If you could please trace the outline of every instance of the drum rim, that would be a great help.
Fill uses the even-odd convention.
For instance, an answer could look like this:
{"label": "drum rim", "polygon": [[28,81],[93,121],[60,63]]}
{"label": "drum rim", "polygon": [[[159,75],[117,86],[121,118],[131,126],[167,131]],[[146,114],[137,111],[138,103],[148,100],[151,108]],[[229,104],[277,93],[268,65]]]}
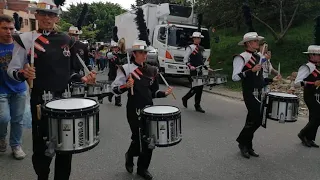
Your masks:
{"label": "drum rim", "polygon": [[[150,105],[145,107],[141,110],[141,114],[144,115],[153,115],[157,116],[164,115],[172,115],[170,116],[175,115],[181,114],[181,112],[179,108],[175,106],[169,105]],[[157,113],[159,114],[145,112],[144,109],[151,107],[152,107],[155,106],[167,106],[174,107],[178,109],[178,111],[170,113],[163,114]]]}
{"label": "drum rim", "polygon": [[100,139],[98,139],[96,143],[91,146],[81,149],[75,150],[59,150],[55,149],[55,151],[60,153],[61,154],[76,154],[88,151],[94,148],[100,143]]}
{"label": "drum rim", "polygon": [[298,96],[291,94],[289,94],[296,97],[290,97],[280,96],[273,94],[270,93],[276,93],[287,94],[289,93],[275,92],[269,92],[267,95],[275,97],[283,98],[292,99],[298,99]]}
{"label": "drum rim", "polygon": [[98,82],[96,83],[103,84],[109,84],[110,82],[110,84],[114,81],[106,80],[100,80],[95,82]]}
{"label": "drum rim", "polygon": [[178,144],[182,141],[182,136],[179,140],[173,143],[167,144],[156,144],[155,142],[155,146],[158,147],[169,147],[174,146]]}
{"label": "drum rim", "polygon": [[[52,100],[47,102],[42,105],[42,110],[43,110],[48,113],[54,113],[58,114],[63,113],[65,114],[73,112],[80,112],[85,113],[89,111],[91,111],[95,109],[99,108],[99,104],[97,100],[85,97],[73,97],[71,98],[64,98],[52,99]],[[92,106],[84,108],[76,109],[67,109],[69,110],[58,109],[50,108],[46,106],[49,103],[55,100],[60,100],[63,99],[86,99],[94,101],[96,104]]]}

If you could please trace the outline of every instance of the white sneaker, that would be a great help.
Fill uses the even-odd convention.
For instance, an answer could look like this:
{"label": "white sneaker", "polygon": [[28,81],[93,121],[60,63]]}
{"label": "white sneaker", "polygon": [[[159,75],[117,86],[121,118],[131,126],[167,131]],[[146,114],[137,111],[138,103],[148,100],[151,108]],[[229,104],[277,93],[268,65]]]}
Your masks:
{"label": "white sneaker", "polygon": [[23,151],[21,147],[22,146],[15,146],[17,147],[12,147],[12,153],[15,159],[20,160],[24,159],[26,155]]}
{"label": "white sneaker", "polygon": [[0,139],[0,152],[6,152],[7,148],[7,144],[5,139]]}

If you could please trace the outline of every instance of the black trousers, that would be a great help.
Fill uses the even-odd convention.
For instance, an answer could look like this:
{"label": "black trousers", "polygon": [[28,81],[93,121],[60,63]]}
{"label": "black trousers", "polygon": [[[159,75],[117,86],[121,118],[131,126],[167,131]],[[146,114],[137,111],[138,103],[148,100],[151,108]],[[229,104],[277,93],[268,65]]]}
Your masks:
{"label": "black trousers", "polygon": [[320,125],[320,116],[319,112],[320,106],[315,100],[315,97],[314,99],[308,98],[310,99],[305,99],[306,104],[309,110],[309,121],[306,125],[300,132],[301,135],[306,137],[309,140],[315,141],[318,128]]}
{"label": "black trousers", "polygon": [[[31,102],[32,124],[32,128],[33,150],[32,161],[34,169],[38,177],[38,180],[48,180],[50,171],[50,165],[53,157],[45,156],[45,152],[47,148],[46,141],[42,138],[47,135],[48,129],[48,120],[43,117],[38,121],[37,114],[37,110],[36,105],[43,103],[40,94],[37,95],[33,93],[31,96]],[[60,154],[56,154],[55,163],[55,167],[54,180],[69,180],[70,172],[71,174],[71,169],[72,155],[67,154],[67,155]]]}
{"label": "black trousers", "polygon": [[[115,104],[117,104],[121,103],[121,95],[119,96],[115,96]],[[110,81],[114,81],[116,77],[117,76],[110,76],[109,74],[108,80]],[[108,96],[111,96],[110,99],[113,98],[114,94],[112,93]],[[110,69],[109,72],[110,74]],[[116,71],[115,72],[116,74]]]}
{"label": "black trousers", "polygon": [[[138,169],[143,170],[147,170],[149,167],[151,161],[153,149],[149,149],[148,147],[148,143],[147,142],[143,140],[143,125],[146,123],[139,120],[139,116],[135,107],[128,105],[127,106],[127,118],[132,134],[131,138],[132,140],[129,148],[127,152],[128,156],[130,157],[134,157],[138,156],[138,164],[137,162]],[[140,130],[139,126],[140,127],[142,128]]]}
{"label": "black trousers", "polygon": [[262,122],[262,115],[260,109],[260,103],[255,99],[254,95],[250,92],[245,92],[247,93],[243,93],[245,105],[246,105],[248,112],[246,119],[245,125],[241,132],[240,133],[237,139],[237,142],[240,142],[238,143],[245,146],[249,149],[252,149],[253,147],[252,142],[254,135],[255,131],[261,126]]}
{"label": "black trousers", "polygon": [[188,100],[189,99],[194,95],[195,95],[195,107],[200,107],[201,97],[202,97],[203,87],[205,86],[195,86],[197,87],[192,87],[189,91],[183,98],[184,100]]}

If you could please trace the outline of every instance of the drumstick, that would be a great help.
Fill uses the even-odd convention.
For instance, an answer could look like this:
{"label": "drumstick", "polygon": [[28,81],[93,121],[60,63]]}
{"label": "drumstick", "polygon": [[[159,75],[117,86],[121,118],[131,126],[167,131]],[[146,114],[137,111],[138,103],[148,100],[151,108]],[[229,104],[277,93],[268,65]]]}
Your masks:
{"label": "drumstick", "polygon": [[[35,43],[34,40],[35,42],[34,37],[34,31],[32,31],[32,35],[31,50],[30,65],[31,68],[34,68],[34,47]],[[33,80],[28,80],[28,82],[30,90],[30,92],[33,87]]]}
{"label": "drumstick", "polygon": [[[264,51],[265,51],[266,44],[264,44],[262,50],[261,54],[264,55]],[[262,58],[260,58],[260,61],[259,63],[261,66],[262,62]],[[258,76],[258,75],[260,71],[260,70],[256,72],[256,76]]]}
{"label": "drumstick", "polygon": [[221,69],[216,69],[212,70],[212,72],[219,71],[223,70],[223,68],[219,68]]}
{"label": "drumstick", "polygon": [[[171,87],[169,85],[161,73],[159,73],[160,76],[166,85],[167,87]],[[172,95],[175,100],[176,100],[176,98],[173,92],[172,91]]]}
{"label": "drumstick", "polygon": [[[130,70],[130,62],[129,51],[127,51],[127,56],[128,70],[129,74],[130,73],[129,77],[132,79],[132,76]],[[132,86],[131,89],[131,94],[134,95],[133,88]]]}
{"label": "drumstick", "polygon": [[76,55],[78,58],[78,59],[83,67],[85,72],[86,77],[89,73],[90,75],[90,71],[85,64],[82,59],[77,52]]}
{"label": "drumstick", "polygon": [[38,120],[41,120],[41,105],[36,105],[37,115]]}

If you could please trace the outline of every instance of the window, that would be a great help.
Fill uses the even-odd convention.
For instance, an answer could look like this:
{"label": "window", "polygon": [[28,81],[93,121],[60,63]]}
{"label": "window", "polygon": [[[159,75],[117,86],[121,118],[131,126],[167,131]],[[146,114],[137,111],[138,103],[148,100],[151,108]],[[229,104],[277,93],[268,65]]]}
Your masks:
{"label": "window", "polygon": [[166,41],[166,28],[164,27],[160,27],[158,34],[157,40],[162,43],[165,43]]}
{"label": "window", "polygon": [[[170,27],[169,32],[168,44],[169,46],[180,47],[185,47],[193,43],[193,41],[191,37],[193,32],[194,32],[198,30],[193,28],[175,27]],[[201,41],[200,45],[204,47],[206,49],[210,49],[210,39],[208,30],[202,30],[201,33],[204,37]]]}

